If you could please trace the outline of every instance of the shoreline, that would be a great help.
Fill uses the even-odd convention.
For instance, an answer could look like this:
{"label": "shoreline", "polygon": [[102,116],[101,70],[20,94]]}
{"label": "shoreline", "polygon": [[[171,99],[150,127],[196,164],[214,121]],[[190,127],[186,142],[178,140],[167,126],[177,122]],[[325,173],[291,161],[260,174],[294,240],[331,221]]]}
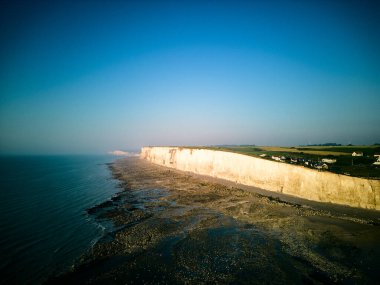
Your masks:
{"label": "shoreline", "polygon": [[[239,189],[266,197],[270,199],[281,203],[293,205],[299,207],[303,207],[313,209],[316,211],[328,212],[335,217],[341,216],[344,220],[348,217],[355,219],[358,221],[362,220],[366,223],[377,225],[380,225],[380,212],[376,210],[363,208],[351,207],[350,206],[310,200],[299,197],[293,196],[256,187],[237,183],[220,178],[189,172],[185,172],[185,175],[189,175],[197,179],[205,180],[210,183],[214,183],[222,185],[226,187],[230,187]],[[183,171],[175,169],[170,170],[179,174],[184,173]]]}
{"label": "shoreline", "polygon": [[124,188],[116,196],[95,208],[92,213],[97,219],[111,221],[116,229],[95,245],[92,251],[85,254],[73,271],[51,280],[49,284],[114,282],[112,283],[155,283],[240,282],[261,283],[269,280],[294,283],[317,282],[374,282],[378,277],[375,268],[379,267],[380,253],[378,242],[380,236],[379,215],[365,217],[366,213],[379,214],[371,211],[360,210],[363,216],[359,218],[348,213],[331,211],[269,197],[239,188],[239,185],[225,185],[207,178],[159,166],[137,158],[118,159],[111,167],[114,177],[120,180]]}

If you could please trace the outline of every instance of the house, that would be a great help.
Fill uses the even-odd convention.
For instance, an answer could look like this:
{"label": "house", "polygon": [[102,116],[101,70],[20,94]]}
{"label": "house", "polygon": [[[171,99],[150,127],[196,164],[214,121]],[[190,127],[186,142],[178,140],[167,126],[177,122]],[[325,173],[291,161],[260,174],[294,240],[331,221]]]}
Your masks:
{"label": "house", "polygon": [[281,161],[284,162],[290,162],[290,157],[285,156],[281,156]]}
{"label": "house", "polygon": [[374,154],[374,157],[377,158],[377,161],[374,162],[373,165],[380,165],[380,154]]}
{"label": "house", "polygon": [[352,156],[357,156],[355,157],[362,156],[363,156],[363,152],[354,152],[353,151]]}
{"label": "house", "polygon": [[271,158],[276,161],[281,161],[281,158],[278,156],[272,156]]}
{"label": "house", "polygon": [[332,164],[332,163],[336,163],[337,160],[335,159],[328,158],[324,158],[323,157],[322,162]]}
{"label": "house", "polygon": [[296,158],[291,158],[291,163],[298,163],[298,159]]}
{"label": "house", "polygon": [[327,164],[325,163],[321,164],[323,163],[319,163],[314,166],[314,167],[319,170],[328,170],[328,168],[329,168]]}

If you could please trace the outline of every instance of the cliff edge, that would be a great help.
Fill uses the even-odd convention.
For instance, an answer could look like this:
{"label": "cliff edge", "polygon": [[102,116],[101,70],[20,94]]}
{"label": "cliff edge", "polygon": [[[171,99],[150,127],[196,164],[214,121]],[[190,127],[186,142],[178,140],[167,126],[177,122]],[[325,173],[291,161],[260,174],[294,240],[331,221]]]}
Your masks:
{"label": "cliff edge", "polygon": [[213,150],[173,147],[143,147],[141,151],[141,158],[145,159],[153,163],[180,170],[223,179],[245,185],[258,187],[267,190],[281,193],[315,201],[331,203],[369,209],[380,210],[380,180],[375,180],[353,177],[326,172],[322,172],[300,166],[276,162],[248,156],[240,154]]}

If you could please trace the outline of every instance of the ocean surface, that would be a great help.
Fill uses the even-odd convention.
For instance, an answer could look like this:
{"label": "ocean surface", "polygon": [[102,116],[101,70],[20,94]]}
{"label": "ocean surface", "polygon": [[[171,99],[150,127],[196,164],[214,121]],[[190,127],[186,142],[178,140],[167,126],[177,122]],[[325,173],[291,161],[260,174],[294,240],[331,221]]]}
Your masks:
{"label": "ocean surface", "polygon": [[0,158],[0,254],[1,258],[0,267],[0,284],[31,284],[40,283],[50,276],[67,270],[82,253],[90,249],[104,234],[106,229],[98,223],[85,210],[108,199],[121,190],[118,186],[119,182],[113,178],[107,164],[111,162],[116,158],[109,156],[10,156]]}

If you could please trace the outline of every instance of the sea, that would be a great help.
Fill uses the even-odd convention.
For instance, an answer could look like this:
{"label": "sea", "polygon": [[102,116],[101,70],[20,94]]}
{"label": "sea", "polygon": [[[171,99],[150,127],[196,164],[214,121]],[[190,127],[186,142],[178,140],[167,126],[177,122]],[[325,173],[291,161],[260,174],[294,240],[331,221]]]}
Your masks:
{"label": "sea", "polygon": [[6,156],[0,157],[0,247],[0,284],[36,284],[43,283],[48,278],[59,274],[70,269],[81,254],[89,250],[107,231],[106,227],[98,223],[86,210],[110,198],[121,190],[118,181],[113,178],[108,164],[115,160],[115,156]]}

